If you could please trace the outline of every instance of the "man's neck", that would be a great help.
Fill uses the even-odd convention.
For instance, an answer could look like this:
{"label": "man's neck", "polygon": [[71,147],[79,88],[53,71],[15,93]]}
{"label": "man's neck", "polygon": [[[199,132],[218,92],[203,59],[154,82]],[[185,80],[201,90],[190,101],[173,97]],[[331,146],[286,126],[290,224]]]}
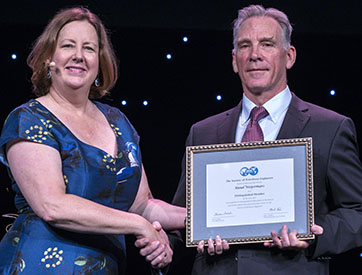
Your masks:
{"label": "man's neck", "polygon": [[286,89],[287,86],[286,86],[282,89],[280,89],[276,91],[269,91],[255,92],[251,92],[246,89],[244,89],[244,95],[251,101],[258,106],[262,106],[263,105],[271,99]]}

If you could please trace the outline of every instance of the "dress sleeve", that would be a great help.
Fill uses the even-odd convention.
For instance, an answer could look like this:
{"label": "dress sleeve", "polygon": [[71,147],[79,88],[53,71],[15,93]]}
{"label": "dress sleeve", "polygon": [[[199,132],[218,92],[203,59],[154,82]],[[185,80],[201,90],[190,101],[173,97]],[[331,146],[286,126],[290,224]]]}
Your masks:
{"label": "dress sleeve", "polygon": [[44,144],[52,147],[59,150],[59,144],[55,139],[52,133],[52,129],[54,122],[45,118],[45,117],[41,115],[41,112],[36,112],[37,109],[30,108],[30,102],[17,108],[11,112],[5,121],[2,131],[0,139],[0,161],[8,167],[8,163],[6,157],[6,144],[9,142],[14,142],[18,140],[22,140]]}

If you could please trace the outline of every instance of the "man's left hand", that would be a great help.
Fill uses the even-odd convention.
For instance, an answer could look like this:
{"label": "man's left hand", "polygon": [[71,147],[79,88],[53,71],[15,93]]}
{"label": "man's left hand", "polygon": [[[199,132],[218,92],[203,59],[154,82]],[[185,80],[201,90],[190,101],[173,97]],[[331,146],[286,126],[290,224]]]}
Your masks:
{"label": "man's left hand", "polygon": [[[288,233],[288,226],[284,225],[281,231],[280,237],[280,239],[275,231],[271,232],[272,242],[265,242],[264,245],[266,247],[277,247],[281,249],[305,249],[309,247],[310,243],[307,241],[302,241],[297,238],[297,231],[295,230],[290,233]],[[323,229],[321,226],[317,225],[313,225],[311,228],[312,233],[316,235],[322,235],[323,233]]]}

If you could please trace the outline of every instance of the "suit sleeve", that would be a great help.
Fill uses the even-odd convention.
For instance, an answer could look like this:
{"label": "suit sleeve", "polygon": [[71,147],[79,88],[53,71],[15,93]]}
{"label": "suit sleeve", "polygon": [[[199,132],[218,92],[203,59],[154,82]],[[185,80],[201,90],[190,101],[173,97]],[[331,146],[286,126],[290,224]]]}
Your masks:
{"label": "suit sleeve", "polygon": [[312,252],[313,258],[325,255],[330,255],[342,253],[351,249],[362,246],[362,166],[359,157],[358,146],[355,127],[351,119],[345,118],[341,123],[333,139],[328,157],[326,181],[329,189],[330,200],[328,202],[330,210],[326,215],[319,215],[315,217],[316,224],[321,225],[324,229],[323,235],[317,237],[315,246],[313,246],[314,251]]}

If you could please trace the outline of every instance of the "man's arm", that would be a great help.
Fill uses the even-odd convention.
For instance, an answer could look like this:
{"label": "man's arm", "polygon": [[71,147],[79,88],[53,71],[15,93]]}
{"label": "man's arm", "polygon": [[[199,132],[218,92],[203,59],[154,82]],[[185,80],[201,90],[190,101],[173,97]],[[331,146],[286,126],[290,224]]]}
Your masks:
{"label": "man's arm", "polygon": [[316,239],[315,245],[311,247],[310,252],[313,258],[324,255],[339,254],[362,245],[362,166],[359,157],[356,133],[355,127],[351,119],[345,118],[341,123],[333,139],[329,155],[324,157],[328,158],[327,171],[327,182],[329,189],[330,202],[332,210],[325,215],[322,214],[315,217],[316,223],[321,225],[324,229],[324,233]]}

